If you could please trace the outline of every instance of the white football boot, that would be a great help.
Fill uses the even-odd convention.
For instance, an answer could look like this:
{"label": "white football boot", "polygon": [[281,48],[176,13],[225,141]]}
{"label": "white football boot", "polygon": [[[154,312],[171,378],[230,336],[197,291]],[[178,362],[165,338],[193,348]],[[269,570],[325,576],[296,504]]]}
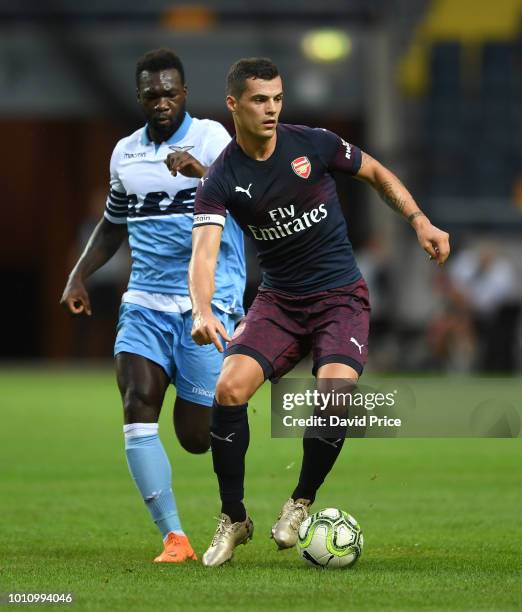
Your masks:
{"label": "white football boot", "polygon": [[278,521],[272,526],[271,535],[280,549],[292,548],[296,544],[298,537],[298,531],[301,524],[307,518],[311,504],[310,500],[300,498],[294,501],[291,497],[284,505],[279,516]]}
{"label": "white football boot", "polygon": [[202,557],[202,562],[204,566],[211,567],[220,566],[231,559],[235,548],[241,544],[245,544],[252,539],[254,528],[252,520],[247,516],[246,521],[232,523],[230,518],[227,514],[221,513],[217,528],[211,543],[209,547]]}

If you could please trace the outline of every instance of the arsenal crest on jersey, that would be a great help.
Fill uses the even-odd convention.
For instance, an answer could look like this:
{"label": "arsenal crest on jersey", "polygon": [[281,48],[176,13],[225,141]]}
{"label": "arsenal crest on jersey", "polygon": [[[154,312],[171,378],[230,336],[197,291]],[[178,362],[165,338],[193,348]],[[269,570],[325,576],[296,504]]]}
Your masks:
{"label": "arsenal crest on jersey", "polygon": [[308,178],[311,172],[311,164],[309,160],[306,156],[302,156],[292,160],[291,164],[293,171],[300,177],[304,179]]}

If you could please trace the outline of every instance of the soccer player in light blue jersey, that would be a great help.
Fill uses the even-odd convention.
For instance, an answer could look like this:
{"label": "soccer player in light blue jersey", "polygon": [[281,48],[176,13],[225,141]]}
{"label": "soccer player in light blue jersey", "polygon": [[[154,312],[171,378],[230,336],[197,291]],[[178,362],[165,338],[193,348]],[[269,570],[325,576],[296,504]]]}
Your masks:
{"label": "soccer player in light blue jersey", "polygon": [[[222,125],[212,120],[192,118],[185,109],[187,90],[182,62],[171,50],[161,49],[151,51],[138,60],[136,68],[137,96],[147,120],[146,125],[117,143],[110,162],[110,190],[104,214],[68,279],[61,302],[73,314],[92,314],[85,280],[112,257],[128,234],[133,267],[127,290],[123,296],[115,346],[117,380],[123,402],[125,447],[129,470],[164,540],[164,549],[155,562],[182,562],[196,556],[182,528],[172,488],[170,463],[158,435],[158,421],[165,393],[171,381],[176,387],[177,395],[173,413],[175,431],[183,448],[192,453],[205,453],[209,447],[210,414],[215,385],[224,358],[213,345],[198,347],[191,338],[192,319],[187,276],[192,247],[191,236],[196,187],[207,169],[231,139]],[[216,274],[216,291],[213,303],[214,312],[230,336],[236,321],[243,315],[242,302],[245,280],[243,237],[237,225],[232,220],[225,229]]]}

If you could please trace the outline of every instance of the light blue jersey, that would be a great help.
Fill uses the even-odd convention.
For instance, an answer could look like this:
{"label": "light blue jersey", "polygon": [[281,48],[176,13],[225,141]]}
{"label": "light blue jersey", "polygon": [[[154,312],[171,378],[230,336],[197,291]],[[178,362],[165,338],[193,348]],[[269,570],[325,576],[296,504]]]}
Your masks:
{"label": "light blue jersey", "polygon": [[[142,356],[160,365],[175,385],[179,397],[201,405],[211,406],[216,382],[224,357],[213,345],[199,347],[191,338],[191,305],[188,289],[188,269],[192,248],[192,232],[195,192],[200,179],[185,177],[179,173],[173,178],[164,162],[168,154],[177,150],[187,151],[203,165],[210,166],[231,139],[226,130],[217,122],[192,118],[186,113],[185,120],[169,140],[159,145],[150,141],[145,126],[117,143],[111,159],[111,178],[110,193],[106,203],[105,218],[112,223],[127,224],[132,261],[132,269],[127,291],[123,296],[114,351],[115,355],[124,352]],[[243,233],[231,218],[223,232],[216,272],[216,291],[212,302],[217,316],[229,334],[233,332],[234,324],[243,314],[242,302],[245,284],[245,266]]]}
{"label": "light blue jersey", "polygon": [[[186,177],[178,173],[175,178],[171,175],[164,162],[169,153],[180,150],[187,151],[205,166],[210,166],[230,140],[230,136],[222,125],[214,121],[195,119],[187,113],[182,124],[169,140],[157,145],[148,138],[146,126],[119,141],[114,150],[110,163],[111,178],[110,193],[106,203],[105,218],[112,223],[127,223],[132,262],[132,268],[128,289],[123,298],[123,302],[136,304],[162,311],[185,312],[190,309],[187,274],[192,248],[192,228],[195,192],[200,179]],[[238,317],[243,314],[242,302],[245,284],[245,265],[243,235],[236,223],[230,218],[224,230],[217,264],[213,304],[223,311]],[[166,296],[175,296],[174,305]]]}

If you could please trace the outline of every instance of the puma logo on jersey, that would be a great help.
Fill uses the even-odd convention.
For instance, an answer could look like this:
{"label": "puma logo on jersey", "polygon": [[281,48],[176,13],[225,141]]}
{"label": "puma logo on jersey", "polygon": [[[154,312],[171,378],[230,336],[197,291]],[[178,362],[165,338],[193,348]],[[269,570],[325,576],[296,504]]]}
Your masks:
{"label": "puma logo on jersey", "polygon": [[235,192],[241,192],[246,194],[251,199],[252,197],[250,193],[250,189],[252,185],[252,183],[250,183],[248,187],[246,189],[240,186],[236,186],[235,188]]}
{"label": "puma logo on jersey", "polygon": [[356,345],[359,350],[359,351],[362,356],[362,349],[364,346],[364,344],[359,344],[357,340],[353,337],[351,337],[349,341]]}
{"label": "puma logo on jersey", "polygon": [[208,177],[201,177],[200,180],[202,186],[204,186],[205,181],[209,180],[208,179]]}
{"label": "puma logo on jersey", "polygon": [[211,430],[210,435],[210,436],[216,439],[227,442],[231,443],[234,441],[231,439],[235,434],[235,432],[232,432],[225,437],[221,437],[217,435],[213,432]]}

